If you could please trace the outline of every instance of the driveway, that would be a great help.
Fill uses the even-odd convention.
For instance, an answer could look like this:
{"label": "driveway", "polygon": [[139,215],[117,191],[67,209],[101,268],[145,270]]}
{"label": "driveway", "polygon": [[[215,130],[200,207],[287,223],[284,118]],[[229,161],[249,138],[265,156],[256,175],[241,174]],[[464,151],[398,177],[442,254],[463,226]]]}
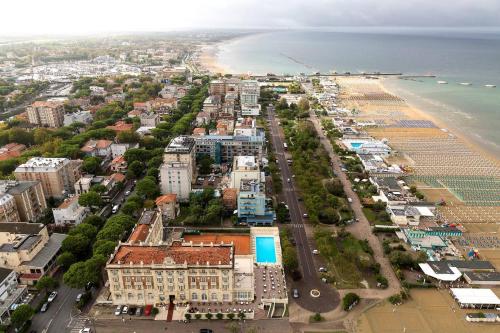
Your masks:
{"label": "driveway", "polygon": [[[327,284],[323,283],[318,276],[309,242],[313,240],[308,240],[305,230],[306,226],[303,219],[303,214],[306,212],[303,206],[299,203],[296,192],[291,170],[286,160],[286,153],[283,147],[284,140],[284,136],[277,123],[273,107],[268,107],[268,119],[270,122],[269,126],[276,157],[277,158],[283,180],[283,196],[284,200],[289,207],[291,221],[290,228],[291,226],[296,245],[299,262],[302,274],[302,279],[298,281],[293,281],[290,291],[294,288],[299,290],[300,297],[293,300],[303,308],[310,311],[323,313],[333,310],[339,305],[340,301],[339,294]],[[309,294],[312,289],[316,289],[320,291],[320,297],[313,297]],[[288,178],[292,182],[287,182]],[[288,296],[293,299],[291,295]]]}

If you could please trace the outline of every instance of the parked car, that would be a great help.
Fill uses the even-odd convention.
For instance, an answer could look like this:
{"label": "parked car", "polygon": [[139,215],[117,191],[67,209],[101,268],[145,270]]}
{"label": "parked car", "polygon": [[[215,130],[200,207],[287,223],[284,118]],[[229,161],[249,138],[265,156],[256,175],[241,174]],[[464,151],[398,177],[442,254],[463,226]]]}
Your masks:
{"label": "parked car", "polygon": [[135,315],[135,313],[137,309],[136,307],[130,307],[128,310],[128,315]]}
{"label": "parked car", "polygon": [[141,307],[137,307],[135,314],[137,316],[141,316],[143,312],[143,308]]}
{"label": "parked car", "polygon": [[130,190],[126,190],[128,191],[125,191],[125,196],[129,196],[131,194]]}
{"label": "parked car", "polygon": [[299,298],[299,294],[298,289],[293,289],[292,292],[292,297],[295,298]]}
{"label": "parked car", "polygon": [[122,314],[128,314],[128,309],[130,308],[126,305],[124,306],[123,306],[122,310]]}
{"label": "parked car", "polygon": [[78,294],[75,300],[77,303],[81,301],[80,300],[82,299],[83,294],[81,293],[79,294]]}
{"label": "parked car", "polygon": [[290,183],[291,182],[290,178],[287,178],[287,182]]}
{"label": "parked car", "polygon": [[79,333],[92,333],[92,332],[91,328],[86,327],[81,329],[80,329]]}
{"label": "parked car", "polygon": [[120,205],[118,204],[116,205],[114,205],[112,209],[112,213],[114,214],[118,212]]}
{"label": "parked car", "polygon": [[50,302],[54,301],[54,300],[57,296],[57,292],[55,291],[53,291],[49,296],[47,301],[50,303]]}
{"label": "parked car", "polygon": [[146,305],[144,309],[144,314],[145,316],[149,316],[151,313],[151,311],[153,307],[152,305]]}
{"label": "parked car", "polygon": [[320,267],[319,270],[319,272],[327,272],[327,269],[324,267]]}
{"label": "parked car", "polygon": [[213,330],[209,329],[200,329],[200,331],[198,332],[203,333],[213,333]]}
{"label": "parked car", "polygon": [[352,203],[352,201],[353,203],[352,198],[348,197],[347,199],[349,203]]}
{"label": "parked car", "polygon": [[40,312],[46,312],[48,310],[49,304],[48,302],[47,302],[43,304],[40,310]]}
{"label": "parked car", "polygon": [[311,252],[315,255],[318,255],[319,253],[320,252],[316,249],[315,249]]}
{"label": "parked car", "polygon": [[304,218],[308,218],[309,217],[307,213],[304,213],[303,216]]}
{"label": "parked car", "polygon": [[118,305],[115,310],[114,314],[117,316],[121,315],[122,314],[122,310],[123,306],[122,305]]}

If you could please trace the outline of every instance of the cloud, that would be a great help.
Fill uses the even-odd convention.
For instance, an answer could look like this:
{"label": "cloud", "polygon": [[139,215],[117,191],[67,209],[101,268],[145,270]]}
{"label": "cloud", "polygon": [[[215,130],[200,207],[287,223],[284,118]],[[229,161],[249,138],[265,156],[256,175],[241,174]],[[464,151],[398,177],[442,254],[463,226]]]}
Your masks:
{"label": "cloud", "polygon": [[500,26],[500,1],[496,0],[259,0],[185,0],[179,1],[137,0],[87,0],[83,1],[51,0],[15,0],[2,3],[2,20],[0,20],[0,34],[75,33],[118,31],[162,31],[176,29],[205,28],[293,28],[316,27],[357,26]]}

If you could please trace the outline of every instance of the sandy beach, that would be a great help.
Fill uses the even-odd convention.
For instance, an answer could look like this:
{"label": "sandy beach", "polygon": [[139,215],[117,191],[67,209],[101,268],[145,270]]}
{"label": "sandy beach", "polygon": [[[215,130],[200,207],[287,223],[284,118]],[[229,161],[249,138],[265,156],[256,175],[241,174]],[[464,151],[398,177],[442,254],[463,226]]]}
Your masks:
{"label": "sandy beach", "polygon": [[217,62],[217,55],[219,46],[219,42],[215,44],[206,45],[201,48],[200,54],[198,60],[202,69],[206,70],[213,74],[218,74],[218,73],[223,75],[232,72],[229,68],[223,66]]}

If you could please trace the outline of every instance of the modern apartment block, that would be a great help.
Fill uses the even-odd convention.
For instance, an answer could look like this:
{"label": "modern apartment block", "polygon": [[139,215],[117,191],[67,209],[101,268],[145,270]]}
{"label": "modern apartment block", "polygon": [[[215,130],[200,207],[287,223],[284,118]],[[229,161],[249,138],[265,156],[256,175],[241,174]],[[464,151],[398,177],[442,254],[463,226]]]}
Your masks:
{"label": "modern apartment block", "polygon": [[255,226],[256,225],[272,225],[275,215],[273,210],[272,199],[267,198],[260,182],[256,179],[241,179],[238,198],[238,219],[242,222]]}
{"label": "modern apartment block", "polygon": [[256,105],[258,104],[258,100],[260,96],[260,88],[258,82],[255,80],[243,80],[242,82],[241,80],[240,91],[240,103],[242,106],[245,105]]}
{"label": "modern apartment block", "polygon": [[45,197],[51,197],[61,198],[70,193],[74,193],[74,185],[81,175],[80,169],[82,162],[81,160],[72,160],[65,158],[55,158],[33,157],[25,163],[18,166],[14,172],[16,179],[24,181],[40,181]]}
{"label": "modern apartment block", "polygon": [[239,190],[241,183],[241,179],[254,179],[261,183],[261,179],[264,180],[264,176],[262,176],[259,165],[256,161],[255,156],[238,156],[234,158],[232,171],[231,174],[231,187]]}
{"label": "modern apartment block", "polygon": [[176,194],[179,201],[187,201],[191,192],[191,187],[196,175],[195,142],[193,138],[186,136],[180,136],[171,140],[171,141],[164,151],[163,163],[160,167],[160,186],[163,194],[167,194],[171,193]]}
{"label": "modern apartment block", "polygon": [[6,325],[10,324],[10,317],[16,306],[21,303],[23,297],[25,297],[28,293],[27,287],[19,284],[17,278],[17,274],[14,270],[5,268],[0,268],[0,325]]}
{"label": "modern apartment block", "polygon": [[44,126],[56,128],[64,125],[64,108],[63,104],[58,102],[41,101],[37,101],[27,107],[27,111],[28,119],[29,123],[34,124],[40,126]]}
{"label": "modern apartment block", "polygon": [[257,135],[253,136],[210,135],[195,137],[196,145],[196,153],[199,155],[208,155],[212,157],[217,164],[225,162],[231,162],[235,156],[251,155],[260,158],[263,156],[265,136],[263,131],[258,131]]}
{"label": "modern apartment block", "polygon": [[40,181],[27,181],[5,180],[0,180],[0,193],[6,193],[14,197],[19,217],[19,221],[28,222],[35,222],[42,216],[44,211],[47,207],[45,195],[44,196],[42,185]]}
{"label": "modern apartment block", "polygon": [[0,193],[0,223],[7,222],[20,222],[20,219],[17,210],[15,199],[12,195],[5,193]]}

